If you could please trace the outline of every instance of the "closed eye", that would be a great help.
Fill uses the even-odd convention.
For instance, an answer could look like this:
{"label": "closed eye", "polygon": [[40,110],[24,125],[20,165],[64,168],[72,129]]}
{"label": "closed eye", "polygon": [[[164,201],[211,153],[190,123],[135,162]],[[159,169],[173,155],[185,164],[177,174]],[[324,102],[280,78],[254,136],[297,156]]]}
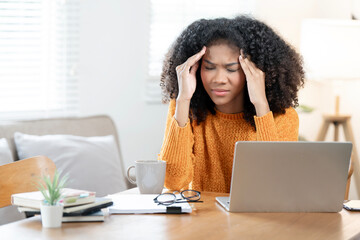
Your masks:
{"label": "closed eye", "polygon": [[[236,72],[241,68],[237,69],[225,69],[229,72]],[[205,69],[208,70],[214,70],[215,68],[216,67],[211,67],[205,66]]]}

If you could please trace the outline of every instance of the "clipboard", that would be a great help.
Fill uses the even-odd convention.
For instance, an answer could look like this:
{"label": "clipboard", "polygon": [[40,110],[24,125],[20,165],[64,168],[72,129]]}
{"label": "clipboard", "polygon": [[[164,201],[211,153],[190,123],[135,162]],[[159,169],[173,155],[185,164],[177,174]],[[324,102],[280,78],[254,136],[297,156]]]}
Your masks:
{"label": "clipboard", "polygon": [[360,211],[360,200],[348,200],[343,203],[344,210],[345,209],[349,211]]}
{"label": "clipboard", "polygon": [[152,214],[157,213],[174,214],[191,213],[192,209],[188,202],[176,203],[169,206],[159,205],[153,201],[159,195],[155,194],[117,194],[115,195],[108,195],[107,198],[111,198],[113,202],[113,206],[109,207],[109,214]]}

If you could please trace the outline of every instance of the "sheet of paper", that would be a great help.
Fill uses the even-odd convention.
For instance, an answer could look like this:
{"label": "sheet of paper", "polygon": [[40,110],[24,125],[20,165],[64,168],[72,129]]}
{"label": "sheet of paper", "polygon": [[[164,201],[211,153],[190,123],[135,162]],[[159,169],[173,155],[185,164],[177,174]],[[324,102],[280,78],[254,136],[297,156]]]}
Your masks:
{"label": "sheet of paper", "polygon": [[349,201],[345,203],[344,202],[344,206],[348,208],[349,210],[360,211],[360,200],[351,200]]}
{"label": "sheet of paper", "polygon": [[[166,213],[166,206],[155,203],[153,199],[157,197],[157,194],[119,194],[115,195],[108,195],[107,198],[111,198],[114,204],[113,206],[109,207],[109,214],[124,214],[139,213],[141,214],[146,213]],[[182,213],[191,213],[192,209],[189,204],[185,202],[186,203],[180,203],[169,205],[172,207],[182,207]]]}

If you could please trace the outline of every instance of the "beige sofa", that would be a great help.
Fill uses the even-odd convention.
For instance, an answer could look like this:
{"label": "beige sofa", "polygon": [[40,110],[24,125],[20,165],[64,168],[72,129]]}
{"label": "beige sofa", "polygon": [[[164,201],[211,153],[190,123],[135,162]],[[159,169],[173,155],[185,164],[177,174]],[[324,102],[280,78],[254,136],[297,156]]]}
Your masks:
{"label": "beige sofa", "polygon": [[[124,167],[120,150],[119,140],[116,128],[114,123],[110,117],[102,115],[99,116],[72,118],[58,118],[24,121],[0,122],[0,138],[6,138],[11,149],[13,157],[15,161],[19,159],[17,153],[14,141],[14,133],[17,132],[34,135],[44,135],[61,134],[81,136],[85,137],[100,136],[113,135],[117,143],[123,172],[119,174],[125,174]],[[0,225],[6,223],[24,218],[24,216],[18,213],[16,208],[12,206],[0,209]],[[133,187],[126,180],[125,186],[128,188]]]}

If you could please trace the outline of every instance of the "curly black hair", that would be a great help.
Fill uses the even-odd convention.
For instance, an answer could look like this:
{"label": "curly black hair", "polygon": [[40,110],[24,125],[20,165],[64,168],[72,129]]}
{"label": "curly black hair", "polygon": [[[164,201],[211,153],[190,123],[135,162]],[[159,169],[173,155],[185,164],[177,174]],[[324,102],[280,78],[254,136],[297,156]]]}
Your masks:
{"label": "curly black hair", "polygon": [[[165,103],[172,99],[176,99],[178,92],[178,82],[176,70],[177,66],[183,64],[188,58],[201,50],[203,46],[209,46],[214,45],[220,42],[224,42],[242,49],[245,56],[249,55],[257,67],[265,73],[265,79],[266,95],[271,111],[275,114],[284,114],[286,108],[298,106],[298,99],[297,95],[298,91],[304,84],[304,75],[303,64],[301,56],[272,29],[264,23],[249,16],[242,15],[232,19],[223,18],[211,19],[201,19],[196,21],[187,27],[180,35],[171,46],[164,60],[160,83],[163,94],[163,102]],[[197,82],[196,89],[190,103],[190,120],[196,120],[198,124],[206,119],[207,113],[216,114],[215,105],[204,89],[200,75],[201,61],[196,74]],[[254,127],[255,125],[253,116],[256,115],[255,107],[250,101],[246,85],[244,89],[245,94],[244,107],[244,119]]]}

